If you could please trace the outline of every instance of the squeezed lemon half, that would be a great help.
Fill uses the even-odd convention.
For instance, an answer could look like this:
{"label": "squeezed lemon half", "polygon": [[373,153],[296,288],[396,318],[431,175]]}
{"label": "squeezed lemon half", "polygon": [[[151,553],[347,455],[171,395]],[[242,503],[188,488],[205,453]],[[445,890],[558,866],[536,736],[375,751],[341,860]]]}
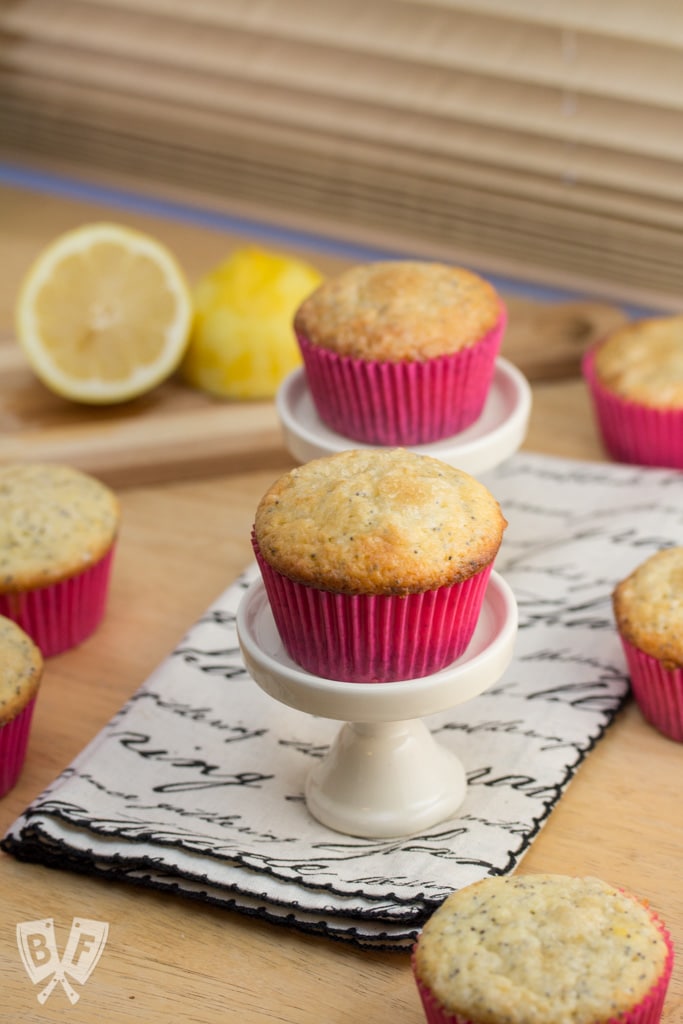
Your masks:
{"label": "squeezed lemon half", "polygon": [[216,396],[232,399],[263,399],[273,397],[283,379],[302,362],[292,325],[296,309],[323,279],[318,270],[301,259],[255,247],[246,247],[237,250],[199,281],[194,291],[195,318],[188,347],[181,368],[182,375],[192,385]]}

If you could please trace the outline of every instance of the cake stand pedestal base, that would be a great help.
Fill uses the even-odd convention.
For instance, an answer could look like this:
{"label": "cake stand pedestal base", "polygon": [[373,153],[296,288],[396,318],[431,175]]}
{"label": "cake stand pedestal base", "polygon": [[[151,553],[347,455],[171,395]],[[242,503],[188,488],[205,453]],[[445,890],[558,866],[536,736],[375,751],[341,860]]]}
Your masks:
{"label": "cake stand pedestal base", "polygon": [[308,809],[323,825],[349,835],[371,838],[391,838],[419,832],[455,814],[465,797],[466,781],[464,768],[456,756],[434,741],[424,722],[418,720],[386,723],[345,723],[326,756],[308,775],[304,792]]}
{"label": "cake stand pedestal base", "polygon": [[430,676],[384,683],[351,683],[312,675],[292,661],[279,636],[262,581],[253,582],[241,600],[237,615],[237,632],[246,667],[256,683],[267,694],[292,709],[344,723],[323,760],[310,769],[302,784],[309,812],[324,825],[344,834],[370,838],[389,838],[415,834],[456,814],[466,792],[465,771],[456,755],[436,742],[422,718],[444,711],[479,695],[500,678],[512,659],[518,621],[516,600],[508,584],[493,570],[490,577],[476,629],[465,653],[456,661]]}

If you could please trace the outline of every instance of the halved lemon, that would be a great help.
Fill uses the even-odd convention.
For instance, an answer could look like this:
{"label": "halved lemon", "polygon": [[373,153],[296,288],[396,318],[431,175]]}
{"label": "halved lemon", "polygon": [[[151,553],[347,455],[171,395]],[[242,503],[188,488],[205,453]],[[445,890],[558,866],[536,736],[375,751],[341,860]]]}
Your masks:
{"label": "halved lemon", "polygon": [[58,237],[41,252],[22,281],[16,304],[16,327],[18,339],[36,375],[49,389],[69,399],[89,404],[106,404],[127,401],[152,389],[175,371],[187,347],[193,316],[191,293],[183,272],[171,251],[153,237],[123,225],[112,223],[87,223]]}

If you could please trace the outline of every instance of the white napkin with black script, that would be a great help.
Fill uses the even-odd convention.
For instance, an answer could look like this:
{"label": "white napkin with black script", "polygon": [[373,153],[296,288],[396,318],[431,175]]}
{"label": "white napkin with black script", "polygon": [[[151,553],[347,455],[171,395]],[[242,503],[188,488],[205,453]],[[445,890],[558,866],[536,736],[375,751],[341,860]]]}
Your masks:
{"label": "white napkin with black script", "polygon": [[495,567],[516,594],[520,620],[514,660],[502,678],[480,697],[425,720],[439,741],[456,751],[468,774],[468,795],[456,816],[418,835],[393,840],[353,838],[327,829],[310,816],[303,797],[305,775],[336,735],[341,725],[285,707],[263,693],[245,671],[236,637],[235,614],[243,592],[258,573],[253,565],[217,599],[177,647],[95,739],[13,824],[1,845],[17,858],[178,893],[299,929],[374,948],[409,947],[426,918],[448,893],[485,876],[509,873],[517,866],[580,765],[612,721],[629,694],[625,663],[612,619],[611,596],[613,585],[658,548],[683,542],[683,475],[678,472],[569,461],[520,453],[482,478],[499,501],[510,524]]}

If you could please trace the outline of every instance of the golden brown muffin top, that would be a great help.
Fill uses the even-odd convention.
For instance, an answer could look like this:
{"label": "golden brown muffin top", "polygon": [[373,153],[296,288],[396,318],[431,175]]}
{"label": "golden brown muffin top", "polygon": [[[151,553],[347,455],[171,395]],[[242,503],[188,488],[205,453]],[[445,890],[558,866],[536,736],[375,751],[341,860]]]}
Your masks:
{"label": "golden brown muffin top", "polygon": [[683,315],[648,319],[634,322],[618,330],[598,346],[595,353],[594,368],[597,378],[604,387],[623,398],[654,408],[669,409],[683,408]]}
{"label": "golden brown muffin top", "polygon": [[456,352],[471,346],[494,328],[501,316],[500,300],[492,285],[471,271],[438,263],[414,261],[386,261],[354,266],[319,286],[299,307],[294,320],[295,331],[304,335],[314,344],[342,355],[368,360],[399,362],[424,360]]}
{"label": "golden brown muffin top", "polygon": [[671,547],[660,551],[651,556],[640,565],[614,589],[612,597],[613,607],[618,630],[631,644],[647,654],[658,659],[668,668],[683,667],[683,547]]}
{"label": "golden brown muffin top", "polygon": [[589,1024],[612,1018],[640,1001],[662,974],[669,951],[649,911],[634,898],[596,878],[580,878],[545,874],[488,878],[452,894],[428,921],[419,937],[415,954],[417,974],[445,1008],[479,1024]]}
{"label": "golden brown muffin top", "polygon": [[5,725],[19,714],[37,693],[43,672],[43,660],[40,650],[21,628],[8,618],[0,615],[0,725]]}
{"label": "golden brown muffin top", "polygon": [[255,515],[255,534],[262,556],[272,567],[291,580],[329,591],[351,594],[405,594],[437,589],[469,578],[493,561],[501,543],[506,522],[496,500],[482,484],[464,472],[433,458],[401,449],[354,449],[308,462],[279,478],[261,499]]}
{"label": "golden brown muffin top", "polygon": [[116,537],[120,514],[118,501],[112,491],[96,479],[71,467],[54,464],[29,463],[0,466],[0,593],[10,593],[46,586],[72,576],[86,569],[105,555]]}

